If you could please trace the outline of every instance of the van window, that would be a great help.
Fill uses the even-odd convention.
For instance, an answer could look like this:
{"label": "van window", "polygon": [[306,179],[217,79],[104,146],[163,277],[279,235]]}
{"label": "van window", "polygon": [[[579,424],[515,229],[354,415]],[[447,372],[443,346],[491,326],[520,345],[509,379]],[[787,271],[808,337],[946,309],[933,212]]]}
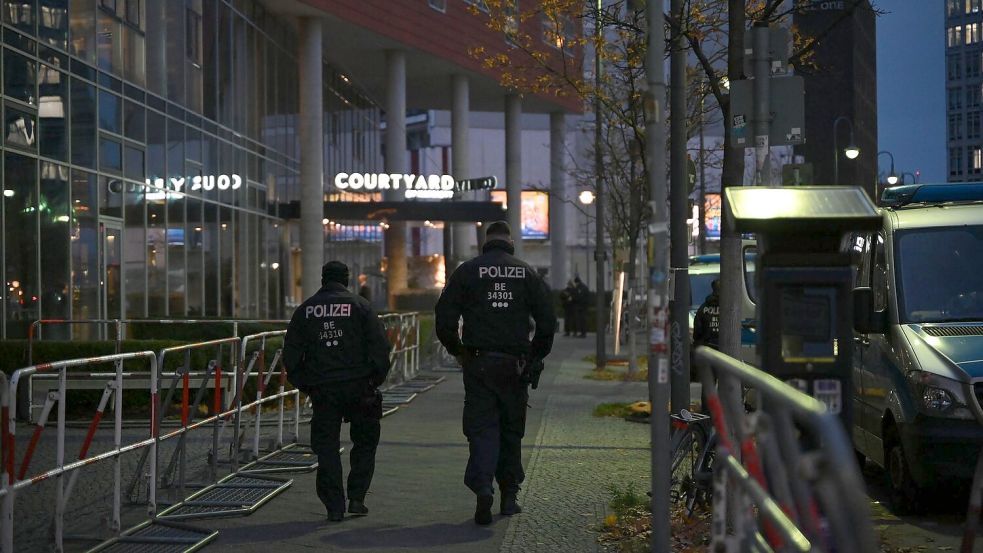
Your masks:
{"label": "van window", "polygon": [[752,303],[757,303],[757,294],[755,272],[757,251],[755,246],[745,246],[743,249],[743,267],[745,287],[749,298]]}
{"label": "van window", "polygon": [[857,268],[855,276],[855,287],[865,287],[869,285],[870,281],[870,255],[871,251],[869,234],[856,234],[851,236],[850,250],[856,257]]}

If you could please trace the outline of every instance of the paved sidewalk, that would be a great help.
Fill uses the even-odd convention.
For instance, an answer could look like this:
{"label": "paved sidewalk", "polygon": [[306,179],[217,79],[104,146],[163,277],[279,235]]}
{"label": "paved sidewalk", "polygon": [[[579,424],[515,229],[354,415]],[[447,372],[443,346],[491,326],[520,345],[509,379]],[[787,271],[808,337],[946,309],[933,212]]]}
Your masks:
{"label": "paved sidewalk", "polygon": [[596,419],[590,414],[597,404],[610,401],[633,401],[647,396],[645,383],[598,382],[582,378],[591,366],[581,360],[593,348],[593,341],[559,337],[539,390],[532,391],[523,458],[527,477],[520,499],[526,512],[510,518],[498,517],[490,527],[478,527],[472,521],[474,497],[462,482],[468,451],[461,429],[463,385],[460,373],[447,373],[447,380],[384,420],[372,491],[366,500],[371,516],[326,523],[324,509],[314,493],[314,473],[294,475],[294,485],[250,517],[193,521],[193,525],[220,530],[219,537],[205,551],[242,553],[252,551],[414,551],[475,552],[600,551],[593,530],[603,517],[609,497],[608,485],[624,486],[633,481],[639,491],[648,488],[649,451],[648,426],[611,419]]}

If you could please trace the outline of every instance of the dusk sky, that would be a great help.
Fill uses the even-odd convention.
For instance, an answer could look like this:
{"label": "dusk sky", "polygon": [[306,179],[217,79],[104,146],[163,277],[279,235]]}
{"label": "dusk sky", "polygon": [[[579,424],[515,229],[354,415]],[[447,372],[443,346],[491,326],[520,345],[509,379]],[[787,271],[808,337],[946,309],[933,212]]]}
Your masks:
{"label": "dusk sky", "polygon": [[[944,44],[945,36],[943,0],[881,0],[875,3],[880,9],[889,12],[877,19],[877,36],[878,140],[880,150],[888,150],[894,155],[897,173],[921,171],[921,182],[946,182],[945,61]],[[883,154],[878,161],[882,171],[888,171],[890,164],[889,156]]]}

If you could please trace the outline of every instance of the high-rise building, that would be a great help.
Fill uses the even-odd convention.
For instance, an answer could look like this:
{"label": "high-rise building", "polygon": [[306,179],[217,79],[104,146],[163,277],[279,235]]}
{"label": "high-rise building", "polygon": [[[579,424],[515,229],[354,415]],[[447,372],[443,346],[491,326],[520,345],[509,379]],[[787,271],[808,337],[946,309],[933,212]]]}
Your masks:
{"label": "high-rise building", "polygon": [[[795,153],[804,156],[805,161],[812,164],[815,184],[861,185],[874,198],[877,192],[877,120],[875,14],[869,2],[864,0],[857,5],[853,2],[840,0],[828,1],[800,0],[795,4],[801,9],[794,17],[794,24],[805,40],[814,39],[818,41],[810,56],[796,66],[796,73],[805,78],[805,144],[795,147]],[[855,159],[848,158],[844,151],[851,143],[861,151]]]}
{"label": "high-rise building", "polygon": [[981,105],[983,101],[983,21],[983,0],[946,0],[946,53],[948,176],[949,182],[979,181],[983,170],[983,126],[981,122]]}

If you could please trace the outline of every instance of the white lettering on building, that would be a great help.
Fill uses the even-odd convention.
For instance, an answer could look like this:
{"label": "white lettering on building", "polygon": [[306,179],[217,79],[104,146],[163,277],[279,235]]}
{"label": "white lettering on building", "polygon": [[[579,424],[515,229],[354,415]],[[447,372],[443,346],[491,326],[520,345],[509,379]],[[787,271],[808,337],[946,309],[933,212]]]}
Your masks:
{"label": "white lettering on building", "polygon": [[337,173],[334,179],[334,185],[336,189],[343,191],[359,192],[364,191],[370,192],[374,191],[403,190],[405,199],[420,198],[445,199],[453,197],[456,188],[454,178],[448,175],[381,174],[360,173]]}

